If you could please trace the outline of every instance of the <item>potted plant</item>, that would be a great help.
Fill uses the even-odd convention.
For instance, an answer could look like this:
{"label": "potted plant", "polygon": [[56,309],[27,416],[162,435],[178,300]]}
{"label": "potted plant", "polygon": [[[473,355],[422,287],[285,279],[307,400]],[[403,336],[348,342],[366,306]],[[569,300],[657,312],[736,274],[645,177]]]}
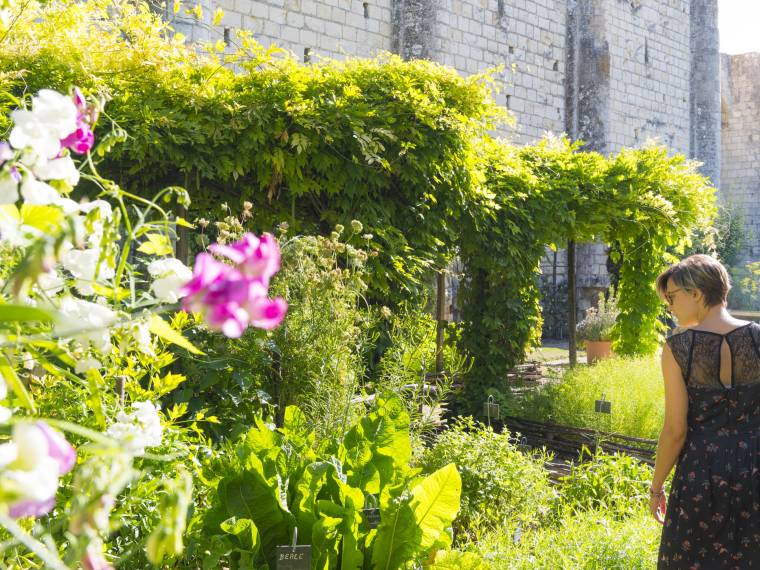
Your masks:
{"label": "potted plant", "polygon": [[612,356],[612,348],[611,333],[619,312],[613,292],[610,290],[606,299],[601,294],[597,306],[587,309],[585,317],[576,327],[576,338],[585,344],[588,364],[593,364],[595,361]]}

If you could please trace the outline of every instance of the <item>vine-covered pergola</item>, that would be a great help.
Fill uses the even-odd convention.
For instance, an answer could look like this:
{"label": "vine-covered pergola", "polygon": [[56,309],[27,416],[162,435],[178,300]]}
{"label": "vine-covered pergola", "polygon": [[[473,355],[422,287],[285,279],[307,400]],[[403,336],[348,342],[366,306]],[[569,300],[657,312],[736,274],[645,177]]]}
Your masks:
{"label": "vine-covered pergola", "polygon": [[[487,205],[477,210],[460,236],[460,252],[468,274],[461,299],[464,324],[463,342],[471,353],[478,356],[467,386],[474,399],[481,398],[485,388],[498,386],[506,370],[518,362],[530,345],[538,343],[541,327],[540,296],[537,284],[538,266],[547,246],[572,248],[574,243],[599,239],[612,246],[610,255],[620,266],[617,296],[620,314],[613,332],[614,349],[621,354],[652,353],[660,342],[663,326],[658,319],[663,308],[654,288],[655,277],[689,244],[695,228],[709,224],[715,211],[714,190],[691,162],[680,156],[670,156],[666,148],[652,145],[639,149],[627,149],[607,157],[595,152],[589,152],[563,138],[550,138],[530,147],[514,148],[495,140],[482,140],[480,154],[483,158]],[[570,333],[574,332],[575,308],[570,301]],[[572,283],[568,287],[571,302],[575,288]]]}

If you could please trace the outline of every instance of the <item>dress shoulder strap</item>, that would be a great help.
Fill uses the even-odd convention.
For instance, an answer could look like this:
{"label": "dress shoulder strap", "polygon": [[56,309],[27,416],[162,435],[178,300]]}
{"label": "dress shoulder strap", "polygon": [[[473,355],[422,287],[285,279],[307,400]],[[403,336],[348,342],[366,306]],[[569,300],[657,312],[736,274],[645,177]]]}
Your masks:
{"label": "dress shoulder strap", "polygon": [[693,340],[694,336],[692,331],[687,330],[670,336],[666,341],[672,352],[676,361],[680,368],[685,382],[688,383],[691,370],[691,365],[693,354]]}

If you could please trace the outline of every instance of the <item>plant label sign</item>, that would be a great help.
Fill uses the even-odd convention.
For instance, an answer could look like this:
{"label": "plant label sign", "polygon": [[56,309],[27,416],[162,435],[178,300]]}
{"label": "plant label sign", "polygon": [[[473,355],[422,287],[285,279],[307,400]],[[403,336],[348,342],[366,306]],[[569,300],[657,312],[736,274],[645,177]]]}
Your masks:
{"label": "plant label sign", "polygon": [[294,546],[290,546],[277,546],[276,555],[277,553],[276,566],[276,570],[311,570],[311,545],[302,545]]}
{"label": "plant label sign", "polygon": [[611,402],[603,399],[601,400],[595,400],[595,411],[599,413],[603,413],[610,414],[611,412]]}
{"label": "plant label sign", "polygon": [[377,528],[380,522],[380,509],[376,508],[365,508],[362,512],[363,517],[367,522],[371,530]]}

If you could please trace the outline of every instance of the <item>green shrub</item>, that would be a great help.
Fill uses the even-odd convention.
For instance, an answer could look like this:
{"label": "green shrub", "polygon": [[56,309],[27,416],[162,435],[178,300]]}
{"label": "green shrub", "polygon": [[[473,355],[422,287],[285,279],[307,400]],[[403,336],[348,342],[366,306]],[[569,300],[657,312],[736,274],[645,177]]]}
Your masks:
{"label": "green shrub", "polygon": [[542,454],[531,455],[520,452],[512,441],[508,432],[496,433],[489,427],[476,423],[470,418],[459,418],[451,428],[441,433],[433,445],[421,458],[420,465],[426,472],[431,472],[450,462],[456,463],[462,478],[462,509],[455,523],[457,530],[472,535],[486,529],[496,528],[509,522],[519,521],[527,525],[540,525],[550,514],[554,493],[543,465],[547,457]]}
{"label": "green shrub", "polygon": [[[526,417],[540,421],[550,421],[561,424],[613,432],[636,437],[655,439],[659,436],[664,416],[663,383],[658,357],[650,356],[634,358],[617,357],[600,361],[591,366],[581,366],[568,370],[560,382],[547,384],[528,395],[519,403],[519,412]],[[611,403],[611,415],[595,412],[595,401],[603,396]]]}
{"label": "green shrub", "polygon": [[618,453],[611,455],[600,453],[593,455],[584,448],[584,456],[572,469],[569,475],[561,479],[561,499],[558,503],[558,510],[572,514],[591,510],[605,510],[614,520],[621,520],[639,511],[648,497],[648,489],[652,476],[652,468],[632,457]]}

